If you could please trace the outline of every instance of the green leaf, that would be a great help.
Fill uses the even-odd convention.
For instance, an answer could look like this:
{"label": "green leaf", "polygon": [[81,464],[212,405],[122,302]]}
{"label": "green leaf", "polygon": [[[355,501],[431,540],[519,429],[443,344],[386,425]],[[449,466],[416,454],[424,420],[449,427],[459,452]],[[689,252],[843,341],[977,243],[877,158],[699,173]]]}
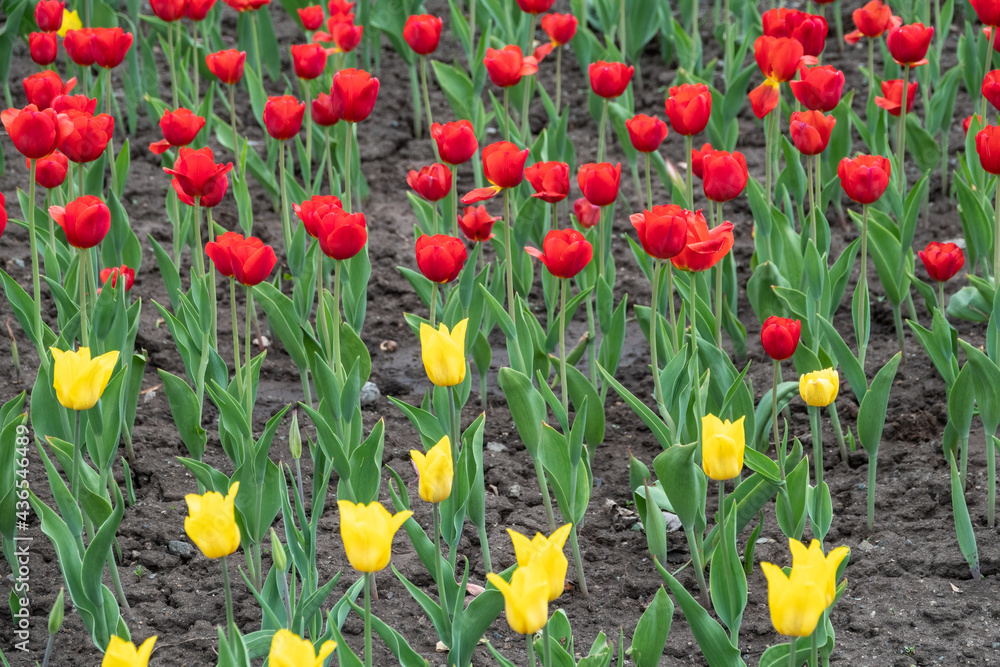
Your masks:
{"label": "green leaf", "polygon": [[671,626],[674,606],[662,585],[640,618],[633,635],[631,647],[631,656],[636,667],[655,667],[659,664]]}
{"label": "green leaf", "polygon": [[686,445],[676,445],[659,454],[654,461],[654,469],[675,512],[686,530],[692,530],[703,509],[702,504],[707,484],[704,473],[694,459],[697,449],[697,443]]}
{"label": "green leaf", "polygon": [[902,358],[901,353],[896,353],[876,375],[868,391],[862,400],[859,408],[857,425],[858,435],[861,443],[871,457],[877,456],[885,421],[889,395],[897,368]]}
{"label": "green leaf", "polygon": [[[951,490],[954,520],[959,546],[970,567],[972,575],[975,580],[980,579],[980,569],[978,549],[970,515],[966,503],[963,487],[953,453],[949,457],[951,477]],[[988,446],[995,445],[999,442],[995,436],[991,436],[993,442]]]}

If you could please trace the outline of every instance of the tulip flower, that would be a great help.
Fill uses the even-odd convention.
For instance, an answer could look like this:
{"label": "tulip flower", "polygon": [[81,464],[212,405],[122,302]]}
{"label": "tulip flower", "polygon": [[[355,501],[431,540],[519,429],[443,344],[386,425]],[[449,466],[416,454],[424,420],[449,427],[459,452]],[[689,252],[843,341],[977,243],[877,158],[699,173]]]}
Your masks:
{"label": "tulip flower", "polygon": [[34,18],[40,30],[46,32],[55,32],[60,30],[62,26],[65,7],[63,0],[39,0],[34,9]]}
{"label": "tulip flower", "polygon": [[712,201],[719,203],[729,201],[740,195],[745,188],[749,177],[745,158],[742,153],[716,150],[706,154],[702,158],[702,173],[705,196]]}
{"label": "tulip flower", "polygon": [[119,351],[112,351],[93,358],[89,347],[80,347],[78,351],[64,351],[52,346],[50,350],[54,358],[53,375],[53,385],[57,399],[62,406],[70,410],[79,411],[89,410],[97,404],[109,382],[119,357]]}
{"label": "tulip flower", "polygon": [[790,637],[792,641],[790,651],[795,652],[795,642],[797,638],[810,636],[814,631],[825,608],[825,579],[818,577],[820,573],[793,569],[790,575],[786,575],[780,567],[768,562],[761,562],[761,568],[768,581],[768,597],[771,619],[776,631],[781,634]]}
{"label": "tulip flower", "polygon": [[206,58],[206,64],[208,68],[221,82],[233,86],[243,78],[246,56],[246,52],[233,49],[229,49],[208,54]]}
{"label": "tulip flower", "polygon": [[240,532],[235,517],[235,501],[240,485],[238,481],[232,483],[225,497],[218,492],[209,491],[204,494],[187,494],[185,498],[189,513],[184,522],[185,533],[207,558],[214,559],[226,557],[235,552],[240,547]]}
{"label": "tulip flower", "polygon": [[150,5],[155,15],[164,22],[172,22],[177,21],[184,17],[186,13],[188,4],[187,0],[150,0]]}
{"label": "tulip flower", "polygon": [[839,375],[835,368],[828,368],[800,375],[799,388],[800,395],[807,405],[814,407],[826,407],[834,402],[838,394],[839,388]]}
{"label": "tulip flower", "polygon": [[553,602],[561,596],[565,588],[565,579],[568,567],[568,561],[563,552],[565,543],[573,528],[573,524],[564,524],[547,537],[538,532],[530,541],[526,536],[511,529],[507,529],[513,545],[518,566],[523,567],[533,564],[545,573],[548,585],[547,602]]}
{"label": "tulip flower", "polygon": [[841,99],[845,82],[845,76],[843,72],[831,66],[817,66],[812,68],[804,67],[800,68],[800,80],[788,81],[793,94],[799,102],[809,110],[829,112],[835,108]]}
{"label": "tulip flower", "polygon": [[524,13],[536,15],[542,14],[550,10],[555,3],[555,0],[516,0],[518,6]]}
{"label": "tulip flower", "polygon": [[77,111],[86,113],[92,115],[96,112],[96,106],[97,102],[96,98],[90,98],[82,94],[74,95],[58,95],[51,101],[52,109],[57,113],[67,113],[71,111]]}
{"label": "tulip flower", "polygon": [[688,220],[695,215],[674,204],[656,206],[641,213],[631,215],[630,219],[637,233],[640,243],[647,254],[655,259],[664,260],[671,259],[686,247]]}
{"label": "tulip flower", "polygon": [[290,50],[293,68],[297,77],[303,80],[313,80],[320,76],[326,68],[328,55],[327,51],[322,45],[314,43],[291,45]]}
{"label": "tulip flower", "polygon": [[290,139],[297,135],[301,127],[306,105],[290,95],[269,97],[265,105],[263,115],[263,123],[268,134],[276,140],[283,141]]}
{"label": "tulip flower", "polygon": [[794,353],[797,347],[801,330],[801,321],[772,316],[765,320],[761,332],[761,342],[765,352],[776,362],[790,358]]}
{"label": "tulip flower", "polygon": [[317,237],[320,242],[320,249],[327,256],[336,260],[344,260],[352,258],[362,250],[367,241],[366,219],[363,213],[350,214],[343,210],[335,208],[324,214],[320,221],[317,230]]}
{"label": "tulip flower", "polygon": [[297,13],[305,31],[315,31],[321,27],[324,19],[324,11],[321,5],[312,5],[296,9]]}
{"label": "tulip flower", "polygon": [[423,198],[431,202],[436,202],[444,198],[451,191],[452,173],[448,166],[438,163],[428,166],[422,167],[419,172],[414,170],[409,171],[407,177],[407,184]]}
{"label": "tulip flower", "polygon": [[882,156],[874,155],[860,155],[853,159],[845,158],[839,163],[838,174],[843,188],[848,197],[860,204],[872,204],[880,198],[888,184],[891,171],[891,166],[889,160]]}
{"label": "tulip flower", "polygon": [[189,0],[185,16],[190,20],[196,23],[203,21],[214,6],[216,0]]}
{"label": "tulip flower", "polygon": [[403,38],[413,51],[419,55],[425,56],[434,52],[438,46],[444,21],[438,17],[427,14],[408,16],[403,29]]}
{"label": "tulip flower", "polygon": [[337,123],[339,119],[333,109],[332,98],[328,93],[320,93],[311,103],[311,116],[313,123],[322,127],[327,128],[331,127]]}
{"label": "tulip flower", "polygon": [[63,45],[68,57],[76,64],[84,67],[88,67],[96,63],[96,56],[92,34],[92,29],[88,28],[69,29],[64,33],[63,40]]}
{"label": "tulip flower", "polygon": [[157,636],[148,637],[138,648],[132,643],[122,639],[116,635],[111,635],[102,660],[101,667],[147,667],[155,644],[157,640]]}
{"label": "tulip flower", "polygon": [[695,272],[705,271],[711,268],[729,252],[734,243],[733,230],[733,223],[726,221],[709,231],[705,217],[698,211],[689,215],[687,229],[687,244],[682,251],[671,259],[673,266],[679,270]]}
{"label": "tulip flower", "polygon": [[[457,238],[441,234],[432,236],[424,234],[417,239],[415,249],[417,264],[420,271],[426,278],[436,284],[444,284],[454,281],[459,275],[467,258],[467,254],[464,244]],[[435,322],[433,316],[430,321]]]}
{"label": "tulip flower", "polygon": [[934,32],[934,27],[926,27],[921,23],[896,26],[889,29],[886,39],[887,46],[893,59],[900,65],[908,68],[927,64],[926,54]]}
{"label": "tulip flower", "polygon": [[844,37],[849,44],[856,44],[863,36],[872,39],[879,37],[895,25],[901,24],[901,20],[893,17],[891,8],[881,0],[871,0],[866,5],[853,11],[852,18],[857,29]]}
{"label": "tulip flower", "polygon": [[193,198],[203,197],[210,194],[217,186],[218,180],[223,179],[232,169],[232,163],[220,164],[215,163],[213,151],[208,147],[196,149],[182,147],[179,152],[179,157],[175,162],[173,168],[163,168],[164,172],[173,176],[181,191]]}
{"label": "tulip flower", "polygon": [[[904,112],[902,106],[902,93],[904,83],[902,79],[884,81],[881,83],[883,95],[875,98],[875,102],[877,106],[888,111],[893,117],[898,117]],[[906,102],[905,113],[911,113],[917,88],[918,82],[915,81],[907,85]],[[984,82],[984,96],[986,93],[986,82]]]}
{"label": "tulip flower", "polygon": [[3,125],[18,151],[28,159],[35,160],[51,154],[71,131],[73,126],[65,116],[58,115],[51,109],[40,110],[34,105],[29,105],[22,109],[7,109],[0,114]]}
{"label": "tulip flower", "polygon": [[378,501],[367,505],[342,500],[337,502],[340,512],[340,533],[350,565],[357,571],[368,574],[380,571],[388,565],[391,557],[391,545],[393,537],[406,520],[412,516],[412,511],[405,511],[392,515]]}
{"label": "tulip flower", "polygon": [[346,122],[355,123],[365,120],[370,114],[377,98],[379,87],[379,80],[363,70],[353,69],[345,69],[339,71],[334,75],[331,95],[337,116]]}
{"label": "tulip flower", "polygon": [[626,126],[632,146],[638,151],[644,153],[651,153],[656,151],[669,133],[665,122],[656,117],[643,114],[639,114],[626,121]]}
{"label": "tulip flower", "polygon": [[800,66],[804,61],[804,53],[801,43],[791,38],[761,36],[754,42],[754,53],[755,59],[761,72],[770,83],[775,84],[791,80],[799,70]]}
{"label": "tulip flower", "polygon": [[74,247],[80,249],[89,249],[100,244],[110,229],[110,210],[98,197],[91,195],[84,195],[68,203],[66,207],[56,206],[50,206],[49,212],[54,221],[62,227],[70,244]]}
{"label": "tulip flower", "polygon": [[60,141],[59,148],[71,161],[80,164],[89,163],[100,157],[110,143],[114,129],[114,117],[104,113],[93,116],[84,112],[70,111],[65,116],[69,130]]}
{"label": "tulip flower", "polygon": [[742,472],[745,447],[744,417],[740,417],[736,422],[723,421],[713,414],[706,414],[702,419],[702,466],[707,477],[720,482],[736,478]]}
{"label": "tulip flower", "polygon": [[494,237],[492,230],[494,224],[502,218],[490,215],[485,206],[470,207],[464,207],[462,214],[457,219],[458,226],[467,239],[473,242],[484,242]]}
{"label": "tulip flower", "polygon": [[52,70],[44,70],[26,77],[23,81],[23,88],[29,103],[41,110],[50,108],[54,98],[60,95],[67,94],[75,87],[76,79],[72,77],[64,84],[60,76]]}
{"label": "tulip flower", "polygon": [[516,633],[525,635],[529,642],[529,650],[535,650],[530,644],[532,636],[546,625],[548,618],[548,603],[549,585],[546,570],[539,564],[530,563],[525,566],[519,566],[514,572],[509,583],[493,572],[487,574],[487,579],[504,595],[506,616],[509,627]]}
{"label": "tulip flower", "polygon": [[443,436],[426,454],[417,450],[410,450],[412,460],[417,469],[419,477],[418,492],[421,499],[427,502],[436,504],[450,498],[454,473],[452,448],[449,436]]}
{"label": "tulip flower", "polygon": [[992,70],[985,75],[981,89],[982,95],[989,103],[993,105],[995,109],[1000,109],[1000,70]]}
{"label": "tulip flower", "polygon": [[55,32],[32,32],[29,36],[29,50],[32,61],[41,66],[48,66],[54,62],[58,53],[58,40]]}
{"label": "tulip flower", "polygon": [[354,13],[344,14],[336,14],[327,19],[327,31],[317,31],[313,36],[313,41],[333,44],[332,53],[347,53],[354,50],[360,42],[363,36],[364,26],[354,25]]}
{"label": "tulip flower", "polygon": [[224,0],[225,4],[238,12],[254,11],[266,5],[270,4],[270,0]]}
{"label": "tulip flower", "polygon": [[572,229],[552,230],[548,232],[543,242],[543,251],[533,247],[526,247],[525,251],[543,263],[551,274],[558,278],[567,279],[574,277],[587,266],[593,257],[593,247],[580,232]]}
{"label": "tulip flower", "polygon": [[120,28],[91,28],[94,53],[95,59],[94,64],[100,67],[108,69],[115,68],[121,64],[134,39],[132,33],[126,33]]}
{"label": "tulip flower", "polygon": [[[692,149],[693,135],[701,133],[705,128],[710,118],[712,106],[712,99],[711,92],[705,84],[698,83],[671,87],[665,103],[665,112],[674,131],[685,137],[685,155],[689,155]],[[688,206],[692,204],[693,199],[692,170],[688,168],[686,178],[686,193]]]}
{"label": "tulip flower", "polygon": [[964,265],[965,259],[961,248],[953,243],[942,243],[934,241],[929,243],[924,250],[918,252],[919,257],[923,263],[931,279],[941,283],[953,278]]}
{"label": "tulip flower", "polygon": [[251,287],[264,281],[272,272],[277,260],[273,247],[265,244],[256,237],[243,238],[240,233],[226,232],[215,240],[205,245],[205,252],[222,275],[233,278],[245,287]]}
{"label": "tulip flower", "polygon": [[613,166],[609,163],[590,163],[580,166],[578,173],[578,184],[585,198],[592,204],[600,207],[609,206],[616,200],[618,195],[621,171],[620,163]]}
{"label": "tulip flower", "polygon": [[[68,160],[65,155],[58,151],[56,151],[45,157],[39,158],[36,162],[35,182],[39,185],[48,189],[58,188],[65,180],[68,170]],[[27,160],[29,170],[31,166],[31,161]]]}
{"label": "tulip flower", "polygon": [[601,211],[600,207],[595,206],[588,201],[583,196],[574,201],[573,210],[573,214],[580,226],[585,229],[589,229],[594,227],[599,223]]}
{"label": "tulip flower", "polygon": [[520,46],[514,45],[508,45],[500,49],[488,48],[483,61],[487,69],[487,73],[494,85],[505,89],[518,84],[522,77],[531,75],[537,72],[537,60],[532,56],[524,56]]}
{"label": "tulip flower", "polygon": [[620,62],[595,61],[589,65],[588,70],[591,89],[596,95],[606,99],[616,98],[623,94],[631,81],[634,71],[634,66],[628,66]]}
{"label": "tulip flower", "polygon": [[421,354],[425,371],[433,385],[440,387],[451,387],[464,382],[466,371],[465,339],[468,320],[463,319],[450,330],[442,321],[436,329],[422,322],[420,329]]}
{"label": "tulip flower", "polygon": [[818,111],[811,110],[803,112],[794,112],[791,117],[790,134],[793,144],[803,155],[812,156],[818,155],[826,149],[833,129],[836,124],[836,119],[832,116],[827,116]]}
{"label": "tulip flower", "polygon": [[815,57],[820,55],[824,49],[828,30],[828,24],[823,16],[810,14],[806,12],[784,8],[776,8],[765,12],[762,16],[763,32],[765,36],[793,38],[801,44],[805,55]]}
{"label": "tulip flower", "polygon": [[987,26],[1000,26],[1000,1],[996,0],[969,0],[980,21]]}
{"label": "tulip flower", "polygon": [[824,555],[821,542],[817,539],[813,539],[808,547],[798,540],[790,539],[789,544],[793,562],[792,571],[810,572],[810,579],[821,582],[823,590],[825,605],[827,609],[836,600],[837,574],[841,564],[850,552],[849,547],[841,546],[831,550],[829,554]]}
{"label": "tulip flower", "polygon": [[301,204],[293,204],[293,210],[302,222],[307,233],[314,238],[318,238],[321,222],[325,215],[336,210],[342,210],[342,203],[338,197],[331,195],[315,195],[310,199],[305,201]]}
{"label": "tulip flower", "polygon": [[150,144],[149,148],[151,152],[157,155],[162,154],[172,147],[186,146],[192,142],[200,130],[204,127],[206,120],[189,109],[180,108],[172,112],[167,108],[159,122],[164,139]]}
{"label": "tulip flower", "polygon": [[324,641],[317,652],[311,641],[302,638],[285,628],[281,628],[273,634],[267,662],[272,667],[323,667],[326,660],[336,649],[337,643],[331,640]]}
{"label": "tulip flower", "polygon": [[692,149],[690,162],[688,166],[695,176],[700,179],[704,178],[703,169],[703,163],[704,157],[710,153],[714,152],[714,149],[710,143],[706,143],[699,149]]}
{"label": "tulip flower", "polygon": [[135,270],[125,265],[119,267],[105,268],[100,273],[100,278],[102,285],[106,285],[110,281],[112,289],[116,287],[119,279],[121,279],[122,283],[123,291],[130,291],[134,284],[135,274]]}
{"label": "tulip flower", "polygon": [[561,113],[562,76],[561,72],[562,46],[570,42],[575,36],[578,25],[578,19],[572,14],[548,13],[541,18],[541,27],[550,39],[550,43],[539,46],[533,54],[539,63],[554,49],[556,50],[556,83],[555,108],[557,113]]}
{"label": "tulip flower", "polygon": [[982,126],[982,117],[978,114],[971,114],[963,119],[962,123],[963,131],[963,136],[967,135],[974,117],[979,125]]}
{"label": "tulip flower", "polygon": [[482,150],[482,156],[484,175],[491,186],[474,190],[461,198],[463,204],[476,203],[490,199],[502,190],[517,187],[524,179],[524,166],[529,152],[528,148],[521,150],[512,143],[503,141],[491,144]]}
{"label": "tulip flower", "polygon": [[525,169],[524,175],[535,191],[531,196],[549,203],[556,203],[565,199],[569,191],[569,164],[562,162],[554,161],[536,163]]}
{"label": "tulip flower", "polygon": [[[57,36],[64,38],[68,31],[82,28],[82,23],[80,19],[79,14],[76,10],[70,11],[63,9],[61,23],[56,30]],[[47,29],[40,26],[39,27],[44,30]]]}
{"label": "tulip flower", "polygon": [[441,160],[450,165],[455,166],[467,162],[473,155],[478,148],[478,144],[471,121],[463,119],[445,124],[435,123],[431,125],[431,135],[436,143]]}

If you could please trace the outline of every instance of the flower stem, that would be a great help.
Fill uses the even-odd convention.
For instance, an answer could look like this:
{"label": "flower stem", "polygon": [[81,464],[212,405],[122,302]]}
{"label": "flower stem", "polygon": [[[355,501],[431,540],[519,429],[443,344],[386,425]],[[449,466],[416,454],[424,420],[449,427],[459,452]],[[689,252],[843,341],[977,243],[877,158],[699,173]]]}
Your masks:
{"label": "flower stem", "polygon": [[312,143],[313,123],[311,109],[311,85],[309,81],[299,81],[302,87],[305,106],[306,144],[305,151],[305,163],[303,173],[305,178],[306,192],[311,194],[313,182],[312,175],[312,156],[313,152]]}
{"label": "flower stem", "polygon": [[674,293],[673,278],[672,263],[668,260],[665,264],[667,279],[667,298],[671,324],[671,330],[670,343],[673,354],[676,354],[680,347],[680,344],[677,337],[677,323],[674,299]]}
{"label": "flower stem", "polygon": [[874,59],[874,44],[875,42],[874,38],[869,38],[868,43],[868,68],[869,90],[869,94],[868,98],[870,101],[876,93],[875,88]]}
{"label": "flower stem", "polygon": [[239,174],[239,178],[242,180],[245,174],[245,169],[244,164],[240,158],[240,154],[237,127],[236,119],[234,85],[229,85],[230,121],[233,138],[233,153]]}
{"label": "flower stem", "polygon": [[645,153],[645,179],[647,199],[647,208],[652,210],[653,206],[651,184],[651,164],[650,153]]}
{"label": "flower stem", "polygon": [[687,165],[685,177],[685,185],[686,205],[689,209],[693,209],[693,171],[691,155],[693,148],[693,136],[687,134],[684,139],[685,143],[685,151],[684,158]]}
{"label": "flower stem", "polygon": [[[998,29],[994,26],[991,30],[986,53],[983,71],[983,77],[989,72],[995,44]],[[984,127],[987,123],[987,118],[986,114],[987,106],[987,99],[983,95],[980,101],[980,128]]]}
{"label": "flower stem", "polygon": [[658,411],[664,410],[663,397],[658,359],[658,338],[659,328],[658,324],[659,288],[661,274],[663,263],[658,259],[654,259],[653,265],[652,294],[650,310],[649,332],[651,367],[654,381],[654,394],[657,405]]}
{"label": "flower stem", "polygon": [[947,316],[945,310],[945,297],[944,282],[938,281],[938,305],[943,317],[944,316],[947,320]]}
{"label": "flower stem", "polygon": [[691,528],[685,528],[685,533],[688,543],[691,555],[692,564],[701,595],[702,603],[706,609],[710,607],[710,601],[708,588],[706,584],[704,573],[704,569],[700,552],[697,546],[693,527]]}
{"label": "flower stem", "polygon": [[174,28],[173,23],[167,23],[168,43],[169,54],[168,61],[170,76],[170,84],[172,96],[173,109],[176,111],[179,105],[177,80],[176,71],[176,48],[174,40]]}
{"label": "flower stem", "polygon": [[88,267],[89,251],[84,249],[78,249],[78,273],[77,277],[80,315],[81,346],[90,348],[89,337],[88,310],[86,288],[86,278],[88,271]]}
{"label": "flower stem", "polygon": [[[421,59],[420,76],[422,92],[427,122],[426,123],[428,131],[433,123],[432,112],[427,81],[427,57],[422,54]],[[437,143],[433,142],[434,151],[437,153]]]}
{"label": "flower stem", "polygon": [[[113,131],[108,133],[107,152],[112,184],[112,190],[116,197],[120,195],[117,173],[115,162],[114,137]],[[111,69],[106,67],[105,106],[107,114],[113,116]]]}
{"label": "flower stem", "polygon": [[533,456],[536,475],[539,485],[550,533],[556,529],[555,522],[551,499],[544,470],[539,459]]}
{"label": "flower stem", "polygon": [[234,617],[234,611],[228,560],[228,556],[222,556],[222,574],[226,608],[227,626],[227,634],[230,641],[232,641],[236,633],[236,629]]}
{"label": "flower stem", "polygon": [[605,98],[603,101],[601,119],[599,127],[598,153],[597,162],[600,163],[604,161],[604,159],[606,148],[606,129],[608,116],[609,100]]}
{"label": "flower stem", "polygon": [[574,523],[571,528],[570,533],[571,549],[573,554],[574,564],[577,574],[578,582],[581,592],[584,597],[589,597],[588,591],[579,544],[577,528],[577,524]]}
{"label": "flower stem", "polygon": [[193,53],[192,57],[193,73],[193,87],[192,92],[193,108],[199,107],[200,85],[199,50],[198,45],[199,41],[198,22],[193,20],[192,25],[193,32],[192,41],[192,47]]}
{"label": "flower stem", "polygon": [[441,521],[439,503],[432,504],[435,554],[436,575],[440,605],[445,614],[446,618],[451,619],[448,600],[444,584],[444,580],[440,542],[440,532]]}
{"label": "flower stem", "polygon": [[534,648],[533,635],[529,634],[524,634],[527,645],[527,650],[529,657],[530,667],[536,667],[537,663]]}
{"label": "flower stem", "polygon": [[237,313],[236,294],[236,279],[230,278],[230,303],[232,326],[232,334],[234,354],[234,377],[240,397],[244,397],[243,379],[241,374],[239,329]]}
{"label": "flower stem", "polygon": [[292,241],[290,217],[290,210],[288,206],[288,202],[286,182],[285,147],[285,141],[279,141],[279,167],[281,210],[282,230],[286,256],[286,262],[288,262],[291,254],[291,247]]}
{"label": "flower stem", "polygon": [[250,14],[255,63],[255,70],[260,79],[262,84],[264,76],[261,63],[259,32],[256,11],[251,11]]}
{"label": "flower stem", "polygon": [[995,210],[994,223],[993,265],[992,270],[993,270],[994,288],[1000,287],[1000,175],[996,179],[996,192],[994,206]]}
{"label": "flower stem", "polygon": [[560,279],[561,302],[560,313],[560,336],[559,343],[560,349],[559,353],[560,357],[560,381],[562,406],[566,417],[568,428],[569,416],[569,403],[567,383],[566,332],[566,316],[568,285],[569,279]]}
{"label": "flower stem", "polygon": [[461,440],[461,432],[460,413],[457,409],[454,394],[454,389],[448,386],[445,390],[448,396],[449,414],[451,437],[451,450],[453,461],[457,466],[459,454],[459,448]]}
{"label": "flower stem", "polygon": [[898,121],[898,141],[897,145],[898,181],[898,191],[901,197],[905,196],[907,187],[904,161],[905,157],[906,126],[908,91],[908,87],[910,70],[910,66],[903,66],[903,86],[901,94],[901,112]]}
{"label": "flower stem", "polygon": [[254,310],[253,295],[251,286],[246,286],[245,340],[245,364],[244,368],[246,376],[244,387],[245,391],[244,399],[247,419],[252,431],[252,422],[253,400],[254,391],[253,389],[251,355],[251,322],[253,318]]}
{"label": "flower stem", "polygon": [[73,445],[73,459],[71,471],[71,489],[74,501],[79,504],[80,493],[81,489],[80,472],[82,465],[82,452],[83,444],[80,437],[81,425],[80,412],[74,411],[75,428],[74,429],[75,433]]}
{"label": "flower stem", "polygon": [[877,460],[877,455],[869,455],[868,479],[867,486],[867,523],[869,531],[874,529],[875,492]]}
{"label": "flower stem", "polygon": [[347,142],[345,148],[345,155],[344,176],[345,180],[344,201],[346,205],[344,208],[346,212],[352,213],[352,187],[351,183],[352,165],[352,151],[354,139],[354,124],[352,123],[347,126]]}
{"label": "flower stem", "polygon": [[429,323],[432,328],[436,328],[436,309],[440,285],[436,282],[432,282],[432,289],[430,297],[429,312]]}
{"label": "flower stem", "polygon": [[780,367],[780,361],[774,359],[773,364],[772,405],[772,427],[775,449],[779,459],[779,465],[784,470],[784,453],[781,446],[778,421],[778,397],[777,399],[778,386],[782,379]]}
{"label": "flower stem", "polygon": [[996,451],[993,445],[992,437],[992,433],[986,433],[986,440],[987,459],[988,477],[988,494],[987,511],[988,527],[992,529],[995,524],[996,494],[997,479],[996,470]]}
{"label": "flower stem", "polygon": [[373,574],[369,572],[364,574],[365,582],[364,587],[365,591],[364,606],[364,621],[365,667],[372,667],[372,636],[371,619],[372,615],[371,608],[371,594]]}
{"label": "flower stem", "polygon": [[326,306],[324,296],[325,277],[323,274],[323,254],[317,251],[317,264],[316,268],[317,282],[316,286],[317,294],[317,330],[320,334],[324,352],[330,358],[332,358],[332,350],[331,333],[328,329],[328,324],[326,320]]}
{"label": "flower stem", "polygon": [[548,623],[542,628],[543,637],[543,655],[544,667],[553,667],[550,635]]}
{"label": "flower stem", "polygon": [[[810,664],[819,667],[818,635],[817,634],[818,630],[815,630],[811,636],[811,653]],[[823,623],[823,616],[821,616],[820,622]]]}
{"label": "flower stem", "polygon": [[195,238],[196,242],[192,252],[195,258],[194,264],[197,277],[201,278],[205,276],[204,249],[204,245],[202,241],[201,216],[200,196],[194,198],[194,207],[195,215],[194,224]]}
{"label": "flower stem", "polygon": [[325,144],[324,148],[326,156],[328,183],[331,195],[335,194],[337,189],[335,183],[339,185],[339,181],[335,177],[332,152],[330,147],[331,145],[330,129],[326,126],[325,131]]}
{"label": "flower stem", "polygon": [[820,417],[820,408],[809,405],[808,409],[813,441],[813,447],[815,474],[815,485],[818,489],[822,486],[824,471],[823,455],[822,434],[822,427]]}
{"label": "flower stem", "polygon": [[506,141],[510,141],[510,126],[509,103],[509,88],[505,86],[503,93],[504,121],[504,138]]}
{"label": "flower stem", "polygon": [[[451,216],[450,225],[453,237],[459,237],[458,218],[458,205],[457,176],[458,165],[454,165],[451,169],[452,174],[451,195]],[[435,148],[436,150],[436,141]]]}
{"label": "flower stem", "polygon": [[504,226],[504,244],[505,250],[508,311],[511,318],[516,324],[515,314],[514,291],[512,259],[512,250],[511,246],[512,240],[512,223],[510,216],[509,189],[505,188],[503,191],[504,209],[503,228]]}
{"label": "flower stem", "polygon": [[[42,331],[41,306],[40,277],[35,220],[36,174],[37,160],[30,160],[29,173],[28,221],[29,239],[33,285],[34,329],[34,340],[39,357],[41,365],[47,368],[49,364],[44,347],[44,337]],[[81,297],[81,309],[85,306]]]}
{"label": "flower stem", "polygon": [[831,402],[828,408],[829,413],[835,436],[837,439],[840,457],[843,462],[847,462],[848,458],[848,453],[839,418],[835,402]]}
{"label": "flower stem", "polygon": [[867,269],[868,239],[869,205],[863,205],[861,251],[861,273],[860,277],[862,293],[860,303],[863,310],[858,319],[859,324],[858,338],[859,358],[860,366],[864,369],[867,346],[867,334],[864,314],[868,309],[868,301],[869,297]]}
{"label": "flower stem", "polygon": [[556,114],[561,116],[562,77],[561,74],[561,64],[563,47],[561,45],[556,48],[556,85],[555,106]]}
{"label": "flower stem", "polygon": [[333,295],[334,301],[333,328],[333,349],[332,362],[335,375],[342,372],[340,341],[341,317],[341,272],[343,260],[337,260],[335,263],[334,276],[334,291]]}
{"label": "flower stem", "polygon": [[619,28],[620,32],[620,48],[623,60],[625,58],[627,42],[626,35],[626,13],[625,0],[620,0],[620,24]]}
{"label": "flower stem", "polygon": [[[722,349],[722,329],[723,307],[723,266],[725,259],[724,257],[716,263],[714,268],[715,274],[715,315],[714,330],[716,347]],[[717,219],[717,224],[722,224],[722,203],[717,203],[718,210]]]}
{"label": "flower stem", "polygon": [[796,660],[796,643],[797,637],[791,635],[789,645],[789,659],[788,663],[789,667],[799,667]]}

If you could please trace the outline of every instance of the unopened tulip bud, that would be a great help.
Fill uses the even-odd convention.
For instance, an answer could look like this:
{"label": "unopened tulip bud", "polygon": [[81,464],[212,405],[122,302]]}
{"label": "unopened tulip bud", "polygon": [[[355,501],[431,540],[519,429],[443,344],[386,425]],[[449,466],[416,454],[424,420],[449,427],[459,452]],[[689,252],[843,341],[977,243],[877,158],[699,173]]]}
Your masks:
{"label": "unopened tulip bud", "polygon": [[300,460],[303,451],[302,444],[302,439],[297,417],[297,410],[293,410],[289,431],[289,447],[294,460]]}
{"label": "unopened tulip bud", "polygon": [[287,567],[287,557],[283,547],[273,527],[270,529],[272,561],[279,571],[285,572]]}
{"label": "unopened tulip bud", "polygon": [[50,613],[48,621],[48,634],[53,635],[58,634],[64,619],[64,589],[60,587],[60,591]]}

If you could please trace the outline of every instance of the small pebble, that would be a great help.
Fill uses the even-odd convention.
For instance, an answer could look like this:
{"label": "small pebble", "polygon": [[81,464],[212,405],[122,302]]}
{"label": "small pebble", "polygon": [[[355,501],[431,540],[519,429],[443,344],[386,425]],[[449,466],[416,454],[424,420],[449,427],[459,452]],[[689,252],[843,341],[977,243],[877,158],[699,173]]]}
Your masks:
{"label": "small pebble", "polygon": [[520,498],[521,494],[521,488],[518,484],[514,484],[509,487],[508,492],[508,497],[513,498]]}
{"label": "small pebble", "polygon": [[487,443],[486,447],[488,451],[499,453],[506,451],[507,447],[503,444],[499,442],[493,441]]}
{"label": "small pebble", "polygon": [[363,407],[370,407],[374,405],[381,396],[380,391],[376,384],[374,382],[368,381],[362,387],[360,391],[359,398],[360,405]]}
{"label": "small pebble", "polygon": [[177,540],[173,540],[168,543],[168,551],[173,554],[185,558],[193,556],[193,547],[187,542]]}

